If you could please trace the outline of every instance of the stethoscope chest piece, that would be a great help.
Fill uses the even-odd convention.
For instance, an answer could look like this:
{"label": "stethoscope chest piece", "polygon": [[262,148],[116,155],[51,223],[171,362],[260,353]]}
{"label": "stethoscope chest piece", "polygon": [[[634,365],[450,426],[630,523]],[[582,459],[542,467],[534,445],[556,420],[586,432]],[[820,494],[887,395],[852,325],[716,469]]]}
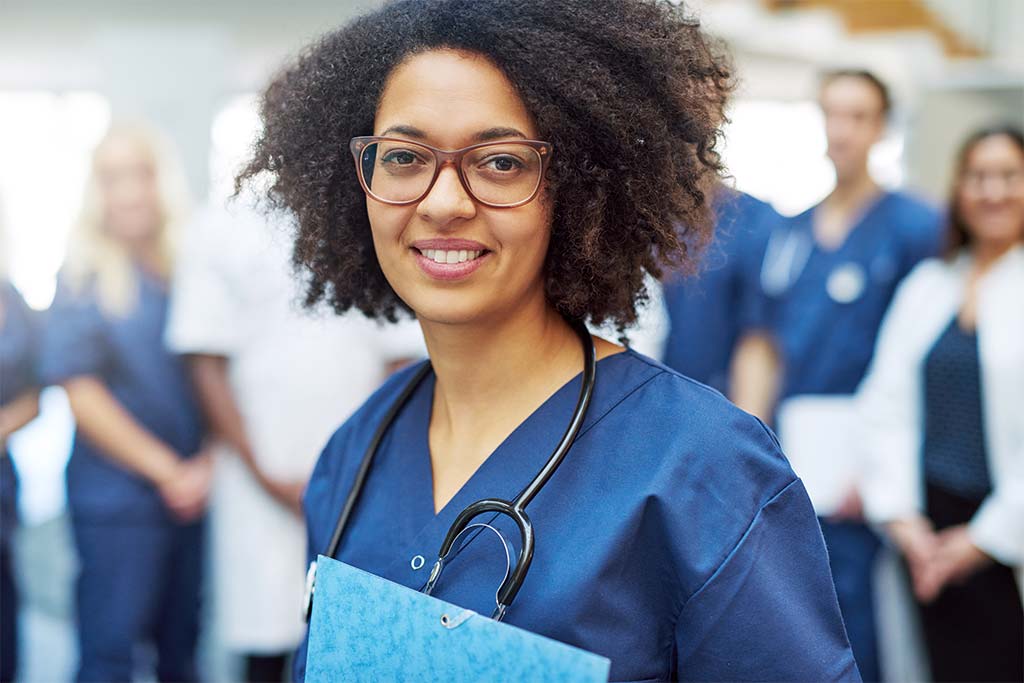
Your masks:
{"label": "stethoscope chest piece", "polygon": [[[505,545],[507,565],[506,574],[496,594],[496,608],[491,619],[501,620],[523,584],[533,558],[534,534],[532,523],[525,509],[554,473],[571,447],[583,424],[595,386],[596,372],[596,353],[589,331],[580,320],[572,325],[581,342],[584,363],[579,396],[564,434],[540,471],[513,499],[486,498],[472,503],[459,513],[446,535],[428,580],[421,592],[431,594],[457,541],[467,529],[485,527],[496,533]],[[431,369],[426,362],[413,376],[380,423],[364,455],[323,557],[335,557],[352,512],[358,500],[376,453],[385,433],[413,392]],[[516,564],[512,565],[508,546],[498,530],[488,524],[471,522],[478,516],[491,513],[506,516],[517,525],[520,535],[520,548]],[[317,562],[312,561],[307,572],[304,610],[307,623],[310,619],[315,589]],[[419,558],[420,564],[412,569],[422,568],[424,560]]]}

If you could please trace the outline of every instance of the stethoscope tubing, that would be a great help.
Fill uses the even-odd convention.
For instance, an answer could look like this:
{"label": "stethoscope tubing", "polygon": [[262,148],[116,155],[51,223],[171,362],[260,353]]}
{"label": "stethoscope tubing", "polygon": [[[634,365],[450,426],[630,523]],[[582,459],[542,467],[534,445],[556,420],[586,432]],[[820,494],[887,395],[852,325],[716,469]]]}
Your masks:
{"label": "stethoscope tubing", "polygon": [[[551,478],[571,448],[584,422],[593,394],[596,378],[596,351],[588,329],[582,322],[576,321],[572,325],[580,340],[584,356],[584,365],[580,391],[572,416],[560,441],[539,472],[511,501],[499,499],[485,499],[474,502],[461,511],[447,533],[423,592],[429,596],[433,591],[456,541],[474,518],[489,512],[507,516],[514,521],[521,535],[521,546],[515,567],[504,579],[496,595],[497,606],[492,618],[500,621],[523,585],[533,559],[535,536],[532,523],[525,509]],[[391,425],[417,388],[433,368],[428,361],[419,368],[383,417],[364,455],[344,505],[337,519],[331,538],[323,555],[330,558],[336,555],[346,528],[360,497],[379,446]],[[311,564],[307,578],[306,620],[310,618],[316,570],[316,561]]]}

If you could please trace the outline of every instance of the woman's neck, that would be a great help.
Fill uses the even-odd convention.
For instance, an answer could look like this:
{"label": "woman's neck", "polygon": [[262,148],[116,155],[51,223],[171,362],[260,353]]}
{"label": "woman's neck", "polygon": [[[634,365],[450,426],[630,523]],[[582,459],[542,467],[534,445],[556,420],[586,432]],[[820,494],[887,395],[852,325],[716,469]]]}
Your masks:
{"label": "woman's neck", "polygon": [[[451,325],[420,320],[436,377],[429,431],[435,511],[441,510],[496,448],[550,397],[583,369],[583,356],[577,335],[570,325],[539,296],[535,300],[491,321],[462,325]],[[599,358],[621,351],[621,347],[595,338],[595,347]]]}
{"label": "woman's neck", "polygon": [[434,418],[449,426],[454,433],[473,433],[489,423],[502,421],[496,413],[520,413],[526,410],[530,412],[582,369],[582,355],[576,334],[568,323],[542,300],[539,305],[525,306],[511,315],[504,316],[499,320],[463,325],[421,322],[436,377]]}
{"label": "woman's neck", "polygon": [[865,168],[862,172],[852,174],[846,177],[838,177],[836,186],[826,199],[825,203],[837,211],[848,214],[859,213],[867,202],[879,194],[880,189]]}
{"label": "woman's neck", "polygon": [[165,261],[158,238],[153,235],[135,240],[125,240],[124,246],[131,260],[146,272],[160,279],[165,279],[170,275],[167,271],[168,265]]}
{"label": "woman's neck", "polygon": [[979,275],[984,273],[996,262],[1015,247],[1021,243],[1019,240],[1010,242],[980,242],[974,245],[973,250],[974,269]]}

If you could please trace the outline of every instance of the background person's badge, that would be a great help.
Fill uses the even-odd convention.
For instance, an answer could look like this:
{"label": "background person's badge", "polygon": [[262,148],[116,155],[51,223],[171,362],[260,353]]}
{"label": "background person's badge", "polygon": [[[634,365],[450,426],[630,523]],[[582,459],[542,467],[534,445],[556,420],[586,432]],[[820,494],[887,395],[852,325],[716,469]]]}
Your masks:
{"label": "background person's badge", "polygon": [[826,290],[830,297],[838,303],[850,303],[859,298],[863,292],[866,284],[866,274],[862,266],[853,262],[848,262],[835,268],[829,276],[826,283]]}

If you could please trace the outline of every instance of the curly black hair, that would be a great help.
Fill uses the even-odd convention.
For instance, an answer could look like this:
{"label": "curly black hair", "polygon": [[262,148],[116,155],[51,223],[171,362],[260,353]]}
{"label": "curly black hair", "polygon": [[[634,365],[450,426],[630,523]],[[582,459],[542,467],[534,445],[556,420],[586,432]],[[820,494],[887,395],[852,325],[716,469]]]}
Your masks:
{"label": "curly black hair", "polygon": [[254,145],[254,155],[236,179],[236,190],[258,179],[267,181],[262,197],[274,209],[284,209],[296,222],[293,263],[307,274],[306,306],[326,300],[339,314],[355,307],[368,316],[395,320],[397,310],[408,309],[386,281],[374,251],[364,198],[349,151],[350,137],[371,134],[378,102],[390,72],[410,56],[434,49],[457,49],[485,56],[508,77],[535,121],[541,138],[553,144],[554,152],[546,178],[546,195],[552,202],[552,235],[545,265],[545,289],[548,300],[563,316],[625,326],[635,321],[637,304],[645,298],[644,272],[660,277],[663,267],[692,271],[697,252],[710,238],[714,226],[707,208],[709,194],[723,171],[716,145],[732,81],[732,68],[724,53],[682,9],[671,3],[646,0],[403,0],[389,4],[323,36],[276,76],[262,97],[261,112],[264,129]]}

